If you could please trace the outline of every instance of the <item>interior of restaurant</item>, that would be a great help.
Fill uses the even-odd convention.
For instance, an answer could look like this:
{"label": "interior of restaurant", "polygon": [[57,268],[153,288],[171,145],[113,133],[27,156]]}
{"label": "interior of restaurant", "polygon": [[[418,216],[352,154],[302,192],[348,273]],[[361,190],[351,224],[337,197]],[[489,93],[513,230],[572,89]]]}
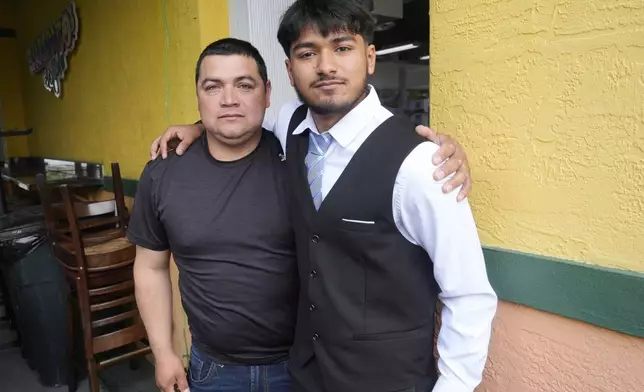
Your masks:
{"label": "interior of restaurant", "polygon": [[[203,2],[195,9],[196,1],[162,2],[134,1],[113,6],[111,2],[78,1],[0,0],[0,152],[1,156],[0,219],[0,392],[80,391],[137,392],[156,391],[150,348],[134,299],[132,266],[136,248],[125,240],[124,233],[132,207],[136,180],[148,159],[147,144],[173,120],[196,117],[194,98],[181,103],[179,97],[193,97],[194,60],[204,44],[227,34],[225,2]],[[200,24],[196,17],[200,11],[211,16],[208,23]]]}
{"label": "interior of restaurant", "polygon": [[374,41],[377,51],[377,63],[376,70],[370,81],[376,89],[383,104],[399,114],[405,114],[416,124],[429,124],[429,116],[429,2],[422,0],[402,0],[398,1],[374,1],[373,12],[378,20]]}
{"label": "interior of restaurant", "polygon": [[[193,120],[197,115],[193,95],[193,59],[209,41],[229,34],[224,1],[183,1],[158,4],[136,1],[114,8],[106,2],[76,1],[0,0],[0,161],[2,176],[0,191],[0,367],[0,390],[4,392],[38,392],[74,389],[81,391],[137,392],[156,391],[150,349],[134,301],[132,271],[134,247],[123,238],[138,177],[148,158],[148,144],[169,124]],[[424,0],[373,1],[378,23],[375,44],[379,50],[377,71],[371,79],[385,105],[419,123],[428,123],[428,2]],[[185,349],[189,343],[180,304],[174,309],[176,346]],[[194,15],[209,14],[207,21]]]}

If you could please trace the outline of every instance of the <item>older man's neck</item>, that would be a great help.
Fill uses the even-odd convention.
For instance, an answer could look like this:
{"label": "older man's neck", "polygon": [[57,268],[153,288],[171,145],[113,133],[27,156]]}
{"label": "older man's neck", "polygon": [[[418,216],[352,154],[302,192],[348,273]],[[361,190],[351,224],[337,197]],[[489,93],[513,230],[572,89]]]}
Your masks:
{"label": "older man's neck", "polygon": [[222,140],[208,132],[206,132],[209,152],[216,160],[223,162],[230,162],[242,159],[250,154],[258,147],[262,134],[262,129],[260,128],[252,134],[251,137],[245,140]]}

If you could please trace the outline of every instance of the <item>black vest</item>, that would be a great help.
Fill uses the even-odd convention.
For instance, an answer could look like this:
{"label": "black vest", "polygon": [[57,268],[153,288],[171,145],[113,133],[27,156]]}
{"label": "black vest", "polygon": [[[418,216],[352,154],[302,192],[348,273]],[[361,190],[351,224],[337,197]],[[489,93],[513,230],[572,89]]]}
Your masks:
{"label": "black vest", "polygon": [[[405,390],[429,378],[435,381],[437,376],[433,352],[434,332],[434,314],[438,291],[429,255],[420,247],[412,244],[404,238],[395,225],[392,208],[393,189],[400,166],[411,151],[424,140],[417,135],[412,124],[402,117],[393,116],[374,131],[358,150],[316,212],[308,185],[304,159],[308,150],[308,132],[293,136],[292,131],[305,119],[307,107],[301,105],[292,117],[289,127],[286,156],[294,189],[293,214],[300,281],[300,294],[295,342],[291,352],[291,370],[298,381],[310,391],[345,392],[385,392]],[[346,220],[376,222],[372,224],[355,223]],[[432,174],[428,169],[428,182]]]}

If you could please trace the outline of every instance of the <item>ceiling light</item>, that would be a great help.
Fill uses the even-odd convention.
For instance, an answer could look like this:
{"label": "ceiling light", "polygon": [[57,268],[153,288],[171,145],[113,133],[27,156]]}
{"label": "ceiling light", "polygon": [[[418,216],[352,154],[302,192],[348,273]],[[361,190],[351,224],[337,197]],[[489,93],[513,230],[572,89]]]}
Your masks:
{"label": "ceiling light", "polygon": [[396,25],[396,23],[392,21],[388,21],[390,22],[386,22],[376,25],[374,31],[381,32],[389,30],[395,27]]}
{"label": "ceiling light", "polygon": [[378,55],[383,55],[400,52],[417,48],[419,46],[416,44],[403,44],[405,45],[401,45],[376,51],[377,56]]}
{"label": "ceiling light", "polygon": [[426,55],[421,57],[418,59],[425,61],[425,60],[429,60],[430,56],[428,55]]}

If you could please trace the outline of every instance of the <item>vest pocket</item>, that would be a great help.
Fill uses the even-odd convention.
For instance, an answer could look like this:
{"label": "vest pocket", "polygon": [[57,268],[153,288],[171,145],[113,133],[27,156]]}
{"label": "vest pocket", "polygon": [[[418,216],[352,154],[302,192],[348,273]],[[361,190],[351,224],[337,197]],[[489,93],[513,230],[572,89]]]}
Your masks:
{"label": "vest pocket", "polygon": [[347,218],[339,221],[338,223],[338,227],[340,230],[352,232],[376,232],[380,230],[381,224],[380,222],[372,220],[356,220]]}
{"label": "vest pocket", "polygon": [[[344,392],[365,391],[407,391],[420,381],[427,378],[435,379],[435,366],[433,362],[433,336],[431,332],[431,325],[425,324],[423,328],[387,333],[354,335],[354,339],[334,342],[330,342],[325,346],[330,356],[319,360],[320,365],[326,367],[327,371],[331,372],[335,375],[327,387],[332,391]],[[323,359],[332,360],[330,364]]]}
{"label": "vest pocket", "polygon": [[401,339],[414,338],[424,336],[429,334],[428,330],[429,329],[425,326],[418,328],[409,330],[392,332],[383,333],[363,334],[354,334],[353,340],[357,341],[379,341],[386,340]]}

